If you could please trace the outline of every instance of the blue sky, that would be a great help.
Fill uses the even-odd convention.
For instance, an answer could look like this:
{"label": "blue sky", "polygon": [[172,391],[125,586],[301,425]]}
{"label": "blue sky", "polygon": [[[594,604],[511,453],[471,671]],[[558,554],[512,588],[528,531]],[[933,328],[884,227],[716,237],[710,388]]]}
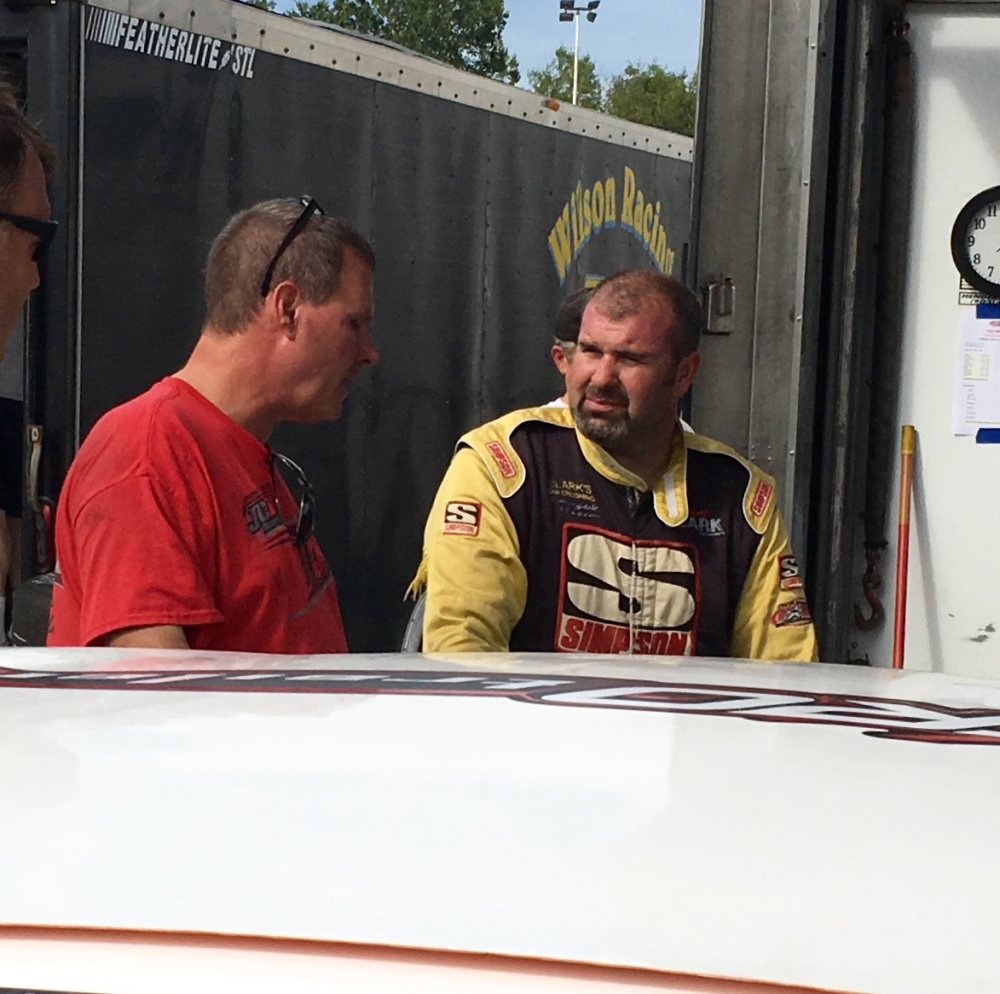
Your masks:
{"label": "blue sky", "polygon": [[[602,0],[594,23],[580,20],[580,51],[593,57],[599,76],[606,77],[620,73],[630,61],[646,63],[657,61],[672,71],[686,70],[692,74],[697,67],[701,14],[701,0]],[[528,70],[542,67],[553,58],[556,49],[561,43],[572,49],[574,37],[574,24],[560,22],[558,0],[505,0],[509,17],[504,37],[507,47],[518,59],[522,75],[522,85],[526,85]],[[279,0],[278,9],[288,9],[293,6],[292,0]]]}
{"label": "blue sky", "polygon": [[[580,31],[580,51],[593,57],[599,75],[604,77],[620,73],[630,61],[646,63],[657,61],[672,71],[688,70],[692,74],[697,67],[701,14],[701,0],[601,0],[597,18],[592,24],[581,18]],[[572,50],[574,38],[574,24],[560,22],[558,0],[505,0],[509,17],[504,37],[507,47],[518,57],[523,78],[529,69],[540,68],[553,58],[555,50],[561,43]],[[577,6],[586,6],[585,2],[577,1]]]}

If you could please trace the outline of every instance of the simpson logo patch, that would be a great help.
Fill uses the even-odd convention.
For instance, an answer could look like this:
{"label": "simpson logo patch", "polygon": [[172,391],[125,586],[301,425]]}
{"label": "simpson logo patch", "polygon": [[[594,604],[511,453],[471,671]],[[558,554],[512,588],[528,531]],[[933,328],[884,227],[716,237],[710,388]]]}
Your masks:
{"label": "simpson logo patch", "polygon": [[498,442],[493,441],[486,444],[486,448],[490,453],[500,471],[501,475],[506,479],[511,479],[517,474],[513,464],[507,454],[502,445]]}
{"label": "simpson logo patch", "polygon": [[803,583],[799,567],[795,558],[793,555],[784,555],[779,557],[779,581],[781,590],[799,590],[803,588]]}
{"label": "simpson logo patch", "polygon": [[796,625],[803,625],[811,623],[811,617],[807,602],[803,600],[798,600],[780,605],[774,613],[771,620],[772,625],[777,628]]}
{"label": "simpson logo patch", "polygon": [[453,534],[469,536],[476,536],[479,531],[481,516],[481,504],[472,501],[462,502],[453,501],[446,504],[444,522],[442,530],[444,534]]}
{"label": "simpson logo patch", "polygon": [[581,525],[565,525],[560,585],[560,597],[555,636],[555,650],[565,652],[636,653],[687,656],[695,653],[695,634],[698,612],[699,567],[696,547],[682,542],[633,542],[629,537]]}
{"label": "simpson logo patch", "polygon": [[753,500],[751,504],[751,512],[758,516],[762,514],[766,508],[774,492],[774,487],[770,484],[764,481],[760,481],[755,492]]}

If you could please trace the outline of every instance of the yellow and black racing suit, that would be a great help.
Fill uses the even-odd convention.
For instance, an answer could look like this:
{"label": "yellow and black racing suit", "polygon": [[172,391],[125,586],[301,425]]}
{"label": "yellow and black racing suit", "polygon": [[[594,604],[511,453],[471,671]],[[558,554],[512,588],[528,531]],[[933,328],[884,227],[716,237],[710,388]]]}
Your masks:
{"label": "yellow and black racing suit", "polygon": [[798,568],[776,505],[774,480],[720,442],[676,430],[668,469],[652,490],[575,429],[568,409],[536,408],[513,412],[464,435],[438,492],[425,528],[424,558],[413,587],[427,586],[423,651],[560,651],[716,656],[809,661],[816,657],[816,640]]}

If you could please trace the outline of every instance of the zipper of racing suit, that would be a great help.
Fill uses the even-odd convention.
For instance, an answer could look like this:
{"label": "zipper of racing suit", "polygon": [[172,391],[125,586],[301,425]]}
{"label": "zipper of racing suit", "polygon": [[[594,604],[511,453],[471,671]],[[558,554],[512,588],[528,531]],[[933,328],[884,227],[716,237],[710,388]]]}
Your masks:
{"label": "zipper of racing suit", "polygon": [[636,489],[629,487],[628,492],[628,502],[631,518],[630,538],[631,542],[632,566],[630,579],[628,603],[629,635],[628,655],[635,655],[636,633],[636,613],[632,607],[640,602],[637,595],[638,576],[639,572],[638,549],[636,541],[636,535],[638,528],[638,519],[641,496]]}

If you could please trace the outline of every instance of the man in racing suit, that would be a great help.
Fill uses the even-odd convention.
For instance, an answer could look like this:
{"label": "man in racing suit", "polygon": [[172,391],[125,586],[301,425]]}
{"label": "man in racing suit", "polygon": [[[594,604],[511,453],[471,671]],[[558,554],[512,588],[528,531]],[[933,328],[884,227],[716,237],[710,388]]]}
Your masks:
{"label": "man in racing suit", "polygon": [[424,558],[414,586],[427,585],[424,651],[565,651],[726,656],[807,661],[816,658],[815,636],[798,567],[777,509],[774,481],[724,445],[680,430],[675,408],[696,375],[701,317],[697,298],[679,283],[650,269],[620,273],[601,284],[585,309],[579,340],[566,372],[570,407],[516,411],[464,435],[441,485],[426,525]]}

